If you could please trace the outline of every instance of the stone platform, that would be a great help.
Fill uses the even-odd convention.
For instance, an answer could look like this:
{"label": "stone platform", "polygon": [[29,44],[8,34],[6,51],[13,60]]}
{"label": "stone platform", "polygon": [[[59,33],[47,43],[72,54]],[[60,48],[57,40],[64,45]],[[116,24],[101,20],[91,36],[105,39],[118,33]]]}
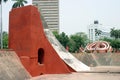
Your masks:
{"label": "stone platform", "polygon": [[91,71],[86,72],[82,72],[67,74],[48,74],[36,77],[31,78],[30,80],[120,80],[120,67],[118,66],[101,66],[97,67],[93,67],[92,66]]}
{"label": "stone platform", "polygon": [[41,76],[30,79],[31,80],[120,80],[120,74],[116,73],[118,74],[114,73],[72,73],[70,74],[60,74],[46,75]]}

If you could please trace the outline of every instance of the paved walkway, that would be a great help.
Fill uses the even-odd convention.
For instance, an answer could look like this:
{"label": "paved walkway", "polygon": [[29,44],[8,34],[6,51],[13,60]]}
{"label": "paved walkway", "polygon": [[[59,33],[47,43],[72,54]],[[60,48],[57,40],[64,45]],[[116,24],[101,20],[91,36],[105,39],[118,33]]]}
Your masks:
{"label": "paved walkway", "polygon": [[71,74],[56,74],[52,75],[54,74],[50,75],[44,75],[30,79],[31,80],[120,80],[120,74],[118,73],[73,73]]}
{"label": "paved walkway", "polygon": [[118,66],[99,66],[97,67],[93,67],[92,66],[91,71],[83,72],[74,73],[68,74],[47,74],[36,77],[34,77],[31,79],[29,80],[120,80],[120,67]]}

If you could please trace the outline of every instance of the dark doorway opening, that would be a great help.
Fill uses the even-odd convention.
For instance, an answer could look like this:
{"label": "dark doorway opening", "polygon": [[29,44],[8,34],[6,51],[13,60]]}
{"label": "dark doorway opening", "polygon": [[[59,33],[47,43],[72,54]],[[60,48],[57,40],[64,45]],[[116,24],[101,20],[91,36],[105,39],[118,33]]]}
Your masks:
{"label": "dark doorway opening", "polygon": [[41,48],[39,48],[38,51],[38,62],[39,64],[43,64],[44,60],[44,50]]}

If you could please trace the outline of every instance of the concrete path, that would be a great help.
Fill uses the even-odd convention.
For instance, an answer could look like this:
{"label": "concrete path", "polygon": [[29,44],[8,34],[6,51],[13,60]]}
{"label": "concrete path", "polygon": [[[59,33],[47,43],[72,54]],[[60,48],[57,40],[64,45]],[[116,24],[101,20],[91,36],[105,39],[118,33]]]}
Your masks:
{"label": "concrete path", "polygon": [[120,80],[120,67],[118,66],[99,66],[97,67],[91,67],[91,71],[84,72],[80,72],[68,74],[48,74],[36,77],[31,78],[30,80]]}
{"label": "concrete path", "polygon": [[30,79],[31,80],[120,80],[120,74],[116,73],[74,73],[70,74],[59,74],[49,75],[45,75],[37,77]]}

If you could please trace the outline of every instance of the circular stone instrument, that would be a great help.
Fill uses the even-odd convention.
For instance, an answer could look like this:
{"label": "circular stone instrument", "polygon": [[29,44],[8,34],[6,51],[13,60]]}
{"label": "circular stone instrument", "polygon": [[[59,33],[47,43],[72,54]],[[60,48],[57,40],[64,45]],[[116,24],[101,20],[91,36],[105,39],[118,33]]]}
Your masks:
{"label": "circular stone instrument", "polygon": [[85,51],[93,52],[97,51],[96,52],[100,53],[104,53],[111,52],[112,51],[112,47],[110,46],[108,42],[104,41],[98,41],[91,43],[86,46],[86,50]]}

